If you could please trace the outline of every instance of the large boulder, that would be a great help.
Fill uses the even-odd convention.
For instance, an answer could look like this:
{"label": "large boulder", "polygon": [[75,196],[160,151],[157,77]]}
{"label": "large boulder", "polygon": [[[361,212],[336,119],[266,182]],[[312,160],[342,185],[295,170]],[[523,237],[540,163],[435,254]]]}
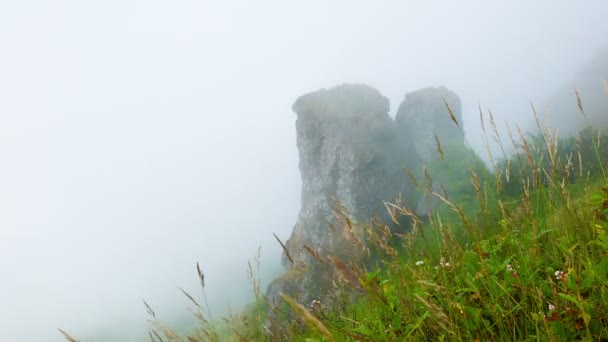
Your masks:
{"label": "large boulder", "polygon": [[[358,256],[352,254],[365,243],[360,227],[370,228],[369,219],[378,218],[383,223],[379,230],[402,233],[410,228],[406,215],[391,221],[383,201],[394,202],[398,197],[403,205],[415,209],[422,216],[430,215],[434,208],[432,192],[443,193],[443,185],[436,181],[424,196],[417,191],[403,169],[405,163],[419,177],[423,177],[423,166],[437,161],[436,135],[450,146],[458,146],[461,151],[465,148],[463,131],[449,118],[446,102],[458,122],[461,118],[460,100],[454,93],[444,88],[430,88],[408,94],[400,107],[395,121],[389,115],[389,100],[370,86],[348,84],[303,95],[293,104],[293,111],[297,114],[296,129],[302,181],[301,208],[296,225],[284,246],[287,251],[283,260],[287,271],[269,285],[266,297],[272,302],[280,301],[278,293],[283,292],[296,297],[302,302],[323,298],[328,294],[337,274]],[[357,277],[350,269],[351,275],[341,275],[357,286]]]}
{"label": "large boulder", "polygon": [[398,138],[399,134],[393,121],[388,114],[390,101],[376,90],[365,85],[344,85],[328,90],[322,90],[302,96],[295,102],[293,109],[299,117],[296,122],[297,142],[300,158],[300,170],[302,177],[302,192],[301,209],[295,229],[287,244],[296,260],[305,260],[308,254],[301,249],[303,244],[326,251],[334,245],[328,226],[335,223],[335,212],[331,205],[336,199],[357,221],[366,221],[374,215],[382,215],[385,211],[382,201],[395,199],[404,188],[398,185],[404,183]]}
{"label": "large boulder", "polygon": [[[416,152],[426,163],[437,157],[436,135],[442,144],[447,145],[455,144],[464,145],[464,134],[462,130],[462,108],[460,99],[455,93],[444,87],[430,87],[406,94],[405,98],[400,105],[395,118],[399,131],[411,141]],[[457,122],[460,126],[455,125],[449,114],[448,105]]]}
{"label": "large boulder", "polygon": [[299,166],[302,178],[301,210],[292,234],[285,244],[292,260],[284,259],[284,263],[289,269],[286,275],[276,280],[269,288],[270,297],[281,289],[300,290],[299,295],[309,300],[309,294],[323,284],[313,284],[307,280],[323,278],[320,274],[314,274],[320,268],[308,267],[306,271],[313,274],[303,278],[294,270],[303,265],[315,265],[310,249],[322,255],[334,254],[344,236],[338,232],[341,224],[335,209],[336,204],[355,222],[365,222],[376,215],[389,223],[383,201],[392,201],[402,193],[414,193],[402,168],[404,158],[408,157],[401,144],[400,134],[394,122],[389,115],[389,100],[374,89],[364,85],[344,85],[326,90],[321,90],[301,96],[292,107],[296,115],[297,144],[300,158]]}

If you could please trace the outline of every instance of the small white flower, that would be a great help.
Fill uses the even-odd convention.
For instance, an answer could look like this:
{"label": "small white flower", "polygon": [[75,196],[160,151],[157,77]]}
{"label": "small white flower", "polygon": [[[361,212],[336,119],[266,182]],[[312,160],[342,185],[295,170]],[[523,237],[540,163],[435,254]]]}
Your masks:
{"label": "small white flower", "polygon": [[416,266],[420,266],[424,264],[424,261],[420,260],[415,263]]}
{"label": "small white flower", "polygon": [[439,266],[442,267],[447,267],[447,268],[451,267],[451,265],[448,261],[447,263],[444,257],[442,257],[439,262]]}
{"label": "small white flower", "polygon": [[511,272],[513,272],[513,270],[514,270],[512,265],[510,264],[507,265],[507,270]]}
{"label": "small white flower", "polygon": [[567,274],[562,271],[556,271],[554,274],[556,278],[556,280],[565,280],[565,279],[567,276]]}
{"label": "small white flower", "polygon": [[550,303],[548,303],[548,310],[551,311],[555,310],[555,306]]}
{"label": "small white flower", "polygon": [[310,305],[310,309],[314,311],[315,310],[319,308],[321,304],[320,301],[319,301],[315,299],[315,301],[314,299]]}

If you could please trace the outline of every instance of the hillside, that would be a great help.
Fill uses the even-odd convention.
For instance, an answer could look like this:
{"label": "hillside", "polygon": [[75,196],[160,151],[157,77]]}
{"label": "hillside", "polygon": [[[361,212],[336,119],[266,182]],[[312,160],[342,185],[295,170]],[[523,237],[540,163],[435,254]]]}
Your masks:
{"label": "hillside", "polygon": [[[422,201],[430,197],[437,203],[422,216],[399,200],[384,203],[388,222],[378,217],[366,221],[354,218],[348,208],[339,205],[333,206],[335,221],[329,229],[341,240],[321,252],[306,247],[307,259],[300,261],[304,267],[291,266],[290,273],[310,274],[310,270],[323,270],[322,277],[312,278],[317,292],[276,292],[273,299],[262,294],[256,272],[256,259],[248,266],[256,301],[246,311],[226,318],[221,325],[208,319],[204,306],[185,293],[194,305],[201,325],[186,338],[180,337],[157,321],[151,308],[152,323],[151,340],[174,341],[341,341],[464,340],[608,340],[608,192],[606,134],[591,126],[574,136],[559,140],[548,128],[529,135],[519,131],[500,136],[491,119],[483,119],[488,130],[485,135],[503,144],[512,144],[518,153],[493,165],[490,172],[478,167],[465,150],[453,147],[445,149],[438,138],[434,147],[436,153],[420,175],[407,169],[404,173]],[[449,189],[449,196],[433,185],[436,177]],[[444,121],[459,126],[447,106]],[[290,247],[279,241],[290,259]],[[407,224],[405,231],[392,227]],[[467,173],[450,172],[459,169]],[[302,286],[298,291],[311,289]]]}

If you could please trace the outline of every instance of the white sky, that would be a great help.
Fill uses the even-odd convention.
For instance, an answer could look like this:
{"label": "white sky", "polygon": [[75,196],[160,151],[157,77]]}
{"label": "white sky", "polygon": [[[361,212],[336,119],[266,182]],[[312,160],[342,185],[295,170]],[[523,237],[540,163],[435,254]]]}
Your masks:
{"label": "white sky", "polygon": [[61,341],[57,326],[83,338],[100,329],[137,332],[145,326],[145,312],[140,298],[146,298],[167,322],[187,314],[187,300],[176,290],[179,286],[198,294],[194,265],[198,260],[207,272],[208,294],[215,310],[244,303],[250,291],[245,272],[247,261],[261,244],[266,274],[276,274],[280,252],[270,232],[287,239],[295,221],[299,205],[300,184],[292,104],[300,94],[346,82],[366,82],[390,98],[393,114],[405,93],[427,86],[444,85],[456,92],[463,101],[466,130],[472,143],[479,137],[477,105],[492,109],[500,120],[528,122],[530,101],[541,102],[566,81],[608,40],[608,1],[601,1],[428,1],[202,1],[113,0],[99,1],[5,1],[0,2],[0,293],[0,336],[7,341]]}

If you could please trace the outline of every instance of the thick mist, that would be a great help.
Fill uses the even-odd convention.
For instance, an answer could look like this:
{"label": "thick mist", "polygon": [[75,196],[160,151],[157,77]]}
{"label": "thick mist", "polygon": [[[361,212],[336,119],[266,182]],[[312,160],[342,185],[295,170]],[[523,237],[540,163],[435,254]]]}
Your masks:
{"label": "thick mist", "polygon": [[299,211],[300,181],[292,104],[300,94],[346,82],[369,84],[388,96],[394,113],[405,93],[429,86],[445,85],[461,96],[467,139],[479,151],[479,105],[485,111],[491,109],[500,124],[506,119],[532,129],[530,101],[544,105],[608,41],[608,2],[600,0],[578,3],[562,1],[513,1],[497,4],[480,1],[303,1],[142,1],[134,0],[91,2],[68,0],[60,1],[5,1],[0,4],[0,302],[0,335],[4,341],[60,341],[59,327],[85,340],[141,340],[147,324],[141,297],[153,306],[161,320],[177,327],[190,325],[189,303],[177,288],[199,295],[195,266],[198,260],[206,274],[207,294],[216,319],[230,307],[237,309],[252,299],[246,273],[247,261],[262,247],[262,272],[266,281],[280,272],[280,250],[271,233],[288,238]]}

